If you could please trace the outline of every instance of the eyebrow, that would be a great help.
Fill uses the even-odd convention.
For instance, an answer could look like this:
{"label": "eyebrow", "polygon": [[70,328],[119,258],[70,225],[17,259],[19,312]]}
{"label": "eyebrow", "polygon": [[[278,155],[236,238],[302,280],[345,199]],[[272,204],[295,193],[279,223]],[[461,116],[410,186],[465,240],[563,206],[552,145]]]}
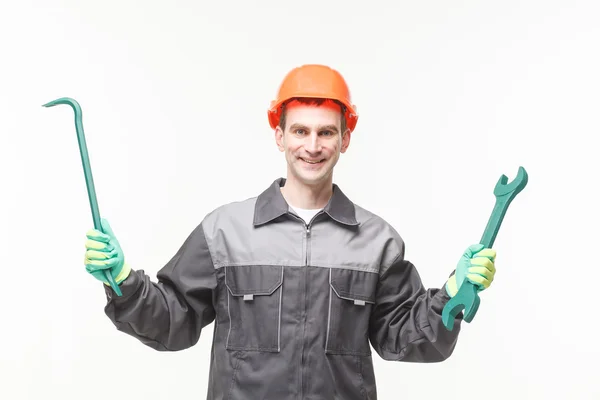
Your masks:
{"label": "eyebrow", "polygon": [[[334,125],[326,125],[324,126],[319,126],[319,131],[326,130],[330,130],[336,133],[338,133],[338,128]],[[306,126],[302,124],[298,123],[295,123],[290,126],[290,130],[300,129],[304,129],[308,130],[310,129]]]}

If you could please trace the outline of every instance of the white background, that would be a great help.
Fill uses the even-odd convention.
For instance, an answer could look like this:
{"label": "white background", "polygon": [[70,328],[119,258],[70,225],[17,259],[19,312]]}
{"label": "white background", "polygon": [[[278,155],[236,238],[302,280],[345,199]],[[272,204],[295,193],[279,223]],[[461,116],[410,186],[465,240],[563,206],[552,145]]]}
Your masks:
{"label": "white background", "polygon": [[266,119],[266,109],[286,71],[305,63],[324,63],[339,69],[348,81],[361,116],[349,149],[337,166],[335,180],[352,200],[393,223],[407,243],[407,257],[416,264],[427,287],[440,287],[465,248],[479,240],[495,201],[492,191],[502,173],[513,179],[520,165],[529,171],[529,186],[512,202],[496,241],[498,275],[492,287],[483,294],[479,312],[472,324],[465,324],[454,355],[444,363],[424,365],[386,362],[374,355],[380,399],[500,399],[523,398],[600,399],[598,324],[598,235],[599,217],[597,139],[600,126],[600,6],[594,1],[309,1],[216,2],[212,1],[51,1],[3,1],[0,10],[0,84],[1,270],[0,389],[2,399],[205,398],[213,324],[205,330],[197,347],[179,353],[159,353],[116,331],[104,313],[105,298],[101,285],[83,270],[85,233],[92,225],[71,107],[42,108],[44,103],[66,95],[80,101],[101,214],[110,221],[132,266],[155,276],[205,214],[221,204],[257,195],[286,169]]}

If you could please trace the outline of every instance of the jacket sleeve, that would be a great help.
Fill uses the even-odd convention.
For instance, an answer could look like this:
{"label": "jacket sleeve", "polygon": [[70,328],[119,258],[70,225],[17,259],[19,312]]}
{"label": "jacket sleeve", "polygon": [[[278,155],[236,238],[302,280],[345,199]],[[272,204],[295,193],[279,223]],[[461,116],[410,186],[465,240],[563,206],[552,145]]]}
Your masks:
{"label": "jacket sleeve", "polygon": [[370,340],[374,349],[384,360],[427,363],[443,361],[451,355],[455,347],[460,329],[462,314],[457,315],[452,332],[448,331],[443,324],[441,315],[444,306],[450,298],[443,285],[441,289],[425,289],[417,270],[412,263],[404,259],[404,244],[400,242],[399,251],[393,261],[381,271],[376,296],[376,300],[370,322]]}
{"label": "jacket sleeve", "polygon": [[158,351],[177,351],[191,347],[197,343],[203,328],[214,321],[216,313],[214,305],[216,301],[216,289],[217,285],[215,271],[202,224],[194,229],[174,256],[157,274],[158,283],[153,282],[142,270],[132,270],[127,279],[120,284],[122,296],[117,296],[109,286],[104,285],[107,297],[105,312],[117,329],[136,338],[146,345]]}

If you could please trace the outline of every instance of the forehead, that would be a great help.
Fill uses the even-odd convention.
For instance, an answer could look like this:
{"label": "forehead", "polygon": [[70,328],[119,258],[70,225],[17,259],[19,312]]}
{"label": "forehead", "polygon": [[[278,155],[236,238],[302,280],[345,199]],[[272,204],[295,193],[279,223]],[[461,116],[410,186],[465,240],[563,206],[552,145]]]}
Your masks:
{"label": "forehead", "polygon": [[314,125],[332,124],[338,126],[340,125],[342,116],[340,107],[336,105],[335,106],[302,104],[296,104],[286,109],[286,118],[289,124],[290,125],[295,123],[307,125],[309,126]]}

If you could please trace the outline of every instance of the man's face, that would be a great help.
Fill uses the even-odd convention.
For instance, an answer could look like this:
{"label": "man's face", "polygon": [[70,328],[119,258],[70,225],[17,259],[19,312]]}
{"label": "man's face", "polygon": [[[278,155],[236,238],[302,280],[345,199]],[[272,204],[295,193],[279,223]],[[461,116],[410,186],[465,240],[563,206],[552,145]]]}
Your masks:
{"label": "man's face", "polygon": [[341,110],[337,105],[333,106],[327,105],[320,106],[295,103],[286,109],[285,133],[278,127],[275,134],[278,147],[285,155],[288,166],[288,173],[301,183],[311,186],[325,182],[332,177],[333,169],[337,162],[341,153],[347,150],[350,140],[350,131],[341,132]]}

